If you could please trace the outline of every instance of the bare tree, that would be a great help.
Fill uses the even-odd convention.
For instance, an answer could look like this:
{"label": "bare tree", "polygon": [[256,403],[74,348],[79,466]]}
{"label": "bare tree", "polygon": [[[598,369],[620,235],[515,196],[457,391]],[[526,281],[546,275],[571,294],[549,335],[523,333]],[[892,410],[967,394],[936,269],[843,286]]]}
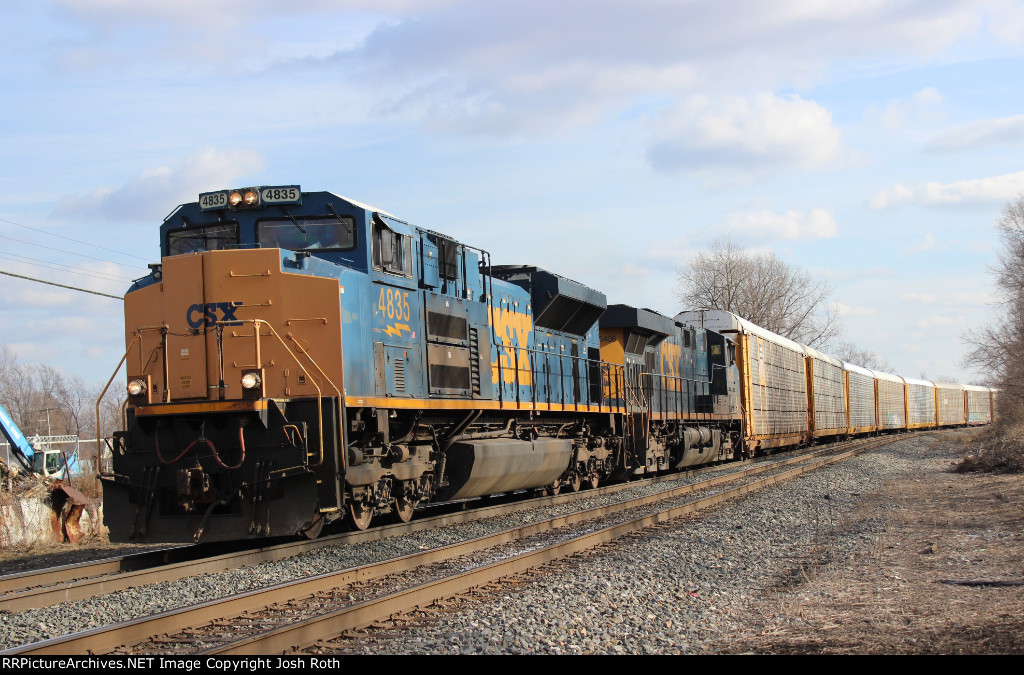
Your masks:
{"label": "bare tree", "polygon": [[786,263],[772,253],[755,254],[744,250],[728,238],[714,240],[710,250],[698,253],[683,267],[677,271],[678,287],[675,294],[684,309],[706,308],[730,311],[784,337],[815,347],[824,347],[841,334],[838,305],[830,300],[832,289],[826,281],[814,279],[809,273]]}
{"label": "bare tree", "polygon": [[1001,248],[992,271],[998,297],[997,316],[993,321],[965,334],[963,340],[971,346],[964,360],[965,366],[982,374],[1001,391],[998,399],[1001,422],[1016,423],[1024,420],[1024,192],[1015,199],[1005,204],[997,227],[1001,241]]}
{"label": "bare tree", "polygon": [[893,371],[892,367],[889,363],[872,351],[860,348],[852,342],[845,341],[839,343],[835,348],[832,355],[846,362],[876,371],[889,373]]}
{"label": "bare tree", "polygon": [[[8,345],[0,345],[0,400],[18,426],[27,437],[70,434],[82,437],[94,436],[96,429],[96,402],[103,384],[88,385],[78,376],[67,376],[54,367],[43,364],[19,364],[15,353]],[[102,427],[106,435],[121,428],[122,408],[126,395],[123,387],[115,388],[106,396],[101,408]]]}
{"label": "bare tree", "polygon": [[91,433],[95,426],[93,409],[95,401],[90,401],[91,396],[84,381],[78,375],[61,379],[54,393],[55,398],[60,407],[60,414],[67,432],[81,437],[85,433]]}

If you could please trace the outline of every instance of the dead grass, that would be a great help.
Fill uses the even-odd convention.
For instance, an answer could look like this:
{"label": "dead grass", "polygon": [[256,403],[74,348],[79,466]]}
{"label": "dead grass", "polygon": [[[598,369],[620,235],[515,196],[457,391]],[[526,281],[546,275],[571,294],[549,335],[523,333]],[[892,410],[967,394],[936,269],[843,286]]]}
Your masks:
{"label": "dead grass", "polygon": [[[734,634],[721,647],[722,651],[765,653],[944,654],[1024,653],[1024,586],[948,585],[947,581],[984,581],[1024,582],[1024,474],[952,473],[933,471],[910,481],[885,486],[878,495],[866,495],[852,520],[882,516],[886,521],[885,532],[848,560],[836,561],[823,566],[805,565],[803,579],[790,578],[764,594],[751,608],[749,625],[738,636]],[[895,501],[899,509],[884,508]]]}
{"label": "dead grass", "polygon": [[987,429],[980,435],[977,442],[964,447],[959,460],[954,465],[954,471],[961,472],[1024,473],[1024,426],[1019,424],[1012,426],[999,426]]}

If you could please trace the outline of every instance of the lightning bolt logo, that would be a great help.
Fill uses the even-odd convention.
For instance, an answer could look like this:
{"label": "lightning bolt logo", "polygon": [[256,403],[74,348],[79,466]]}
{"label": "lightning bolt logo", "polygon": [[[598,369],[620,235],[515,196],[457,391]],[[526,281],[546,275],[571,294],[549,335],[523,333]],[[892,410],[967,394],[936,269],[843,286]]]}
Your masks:
{"label": "lightning bolt logo", "polygon": [[393,326],[389,325],[384,331],[385,334],[395,337],[400,337],[403,329],[411,332],[411,328],[406,324],[397,323]]}

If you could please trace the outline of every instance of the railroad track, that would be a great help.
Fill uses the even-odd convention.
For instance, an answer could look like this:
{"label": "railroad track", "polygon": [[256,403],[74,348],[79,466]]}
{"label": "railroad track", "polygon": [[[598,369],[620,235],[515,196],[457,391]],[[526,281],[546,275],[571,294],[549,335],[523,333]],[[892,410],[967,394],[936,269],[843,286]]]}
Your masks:
{"label": "railroad track", "polygon": [[[582,497],[613,494],[639,484],[677,481],[683,478],[730,470],[739,470],[744,464],[728,463],[697,469],[688,473],[672,474],[624,484],[613,484],[580,493],[567,493],[552,497],[534,497],[527,501],[520,500],[466,510],[465,503],[430,505],[413,522],[375,527],[369,530],[324,536],[310,541],[290,539],[282,543],[254,547],[248,542],[222,542],[189,546],[175,546],[151,551],[0,576],[0,611],[15,612],[84,599],[142,585],[225,571],[255,564],[286,559],[328,546],[349,545],[403,535],[449,525],[496,517],[523,510],[565,503]],[[780,461],[775,456],[754,461]]]}
{"label": "railroad track", "polygon": [[[328,642],[344,633],[412,612],[466,592],[600,546],[619,537],[729,500],[899,439],[888,437],[880,439],[862,439],[811,453],[755,465],[741,465],[739,470],[644,497],[562,516],[448,546],[377,563],[308,578],[131,621],[9,650],[4,654],[103,653],[108,652],[182,654],[254,654],[311,649],[315,651],[340,648]],[[742,483],[727,489],[721,487],[733,481]]]}

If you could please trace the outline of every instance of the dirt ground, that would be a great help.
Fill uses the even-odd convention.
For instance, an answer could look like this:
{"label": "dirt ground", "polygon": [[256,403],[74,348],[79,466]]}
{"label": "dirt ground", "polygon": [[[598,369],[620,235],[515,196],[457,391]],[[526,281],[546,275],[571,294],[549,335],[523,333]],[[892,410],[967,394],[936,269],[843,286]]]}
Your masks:
{"label": "dirt ground", "polygon": [[[880,494],[866,497],[851,520],[884,513],[886,532],[848,560],[834,561],[821,567],[808,567],[800,578],[767,592],[753,604],[744,632],[730,635],[720,649],[733,653],[941,654],[1003,654],[1024,652],[1024,475],[932,471],[908,483],[886,485]],[[942,442],[936,449],[954,455],[958,447]]]}

